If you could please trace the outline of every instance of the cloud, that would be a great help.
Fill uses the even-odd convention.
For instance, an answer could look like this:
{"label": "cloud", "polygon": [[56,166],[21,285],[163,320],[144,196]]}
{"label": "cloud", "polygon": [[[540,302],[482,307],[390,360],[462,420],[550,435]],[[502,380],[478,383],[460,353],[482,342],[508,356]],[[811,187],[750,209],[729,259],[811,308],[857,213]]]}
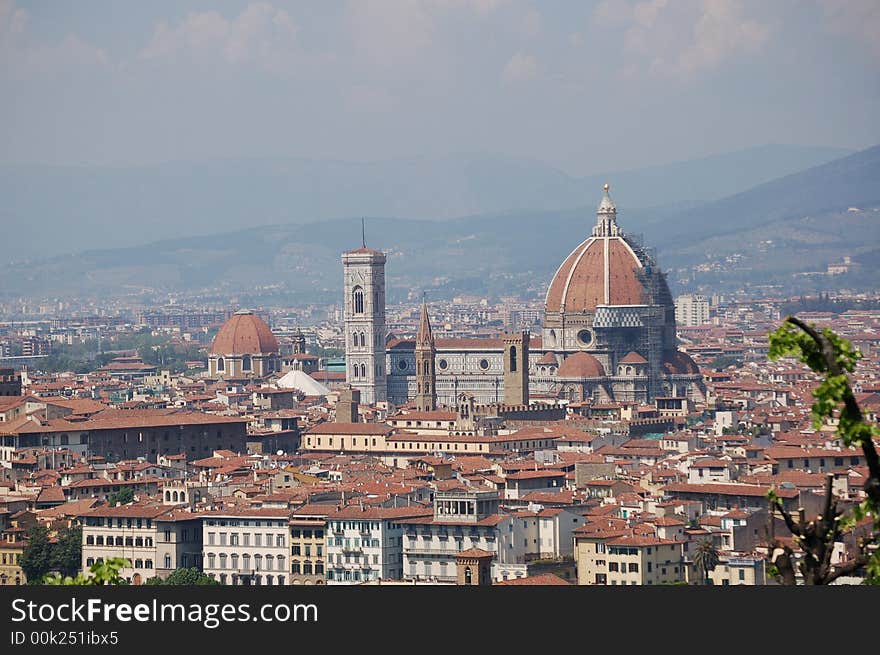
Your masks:
{"label": "cloud", "polygon": [[820,0],[828,27],[834,32],[853,37],[865,47],[873,57],[880,57],[880,4],[875,0],[848,0],[844,2],[837,0]]}
{"label": "cloud", "polygon": [[65,73],[76,70],[105,67],[109,62],[105,50],[96,47],[73,34],[68,34],[59,41],[47,43],[36,43],[28,29],[28,14],[24,9],[18,8],[13,0],[0,0],[0,70],[14,78],[22,79],[39,75]]}
{"label": "cloud", "polygon": [[150,41],[140,54],[143,60],[163,60],[186,56],[224,61],[231,64],[255,63],[266,68],[275,68],[286,63],[293,51],[297,28],[289,14],[266,3],[259,2],[250,4],[235,18],[229,19],[215,11],[190,12],[174,26],[163,21],[157,25]]}
{"label": "cloud", "polygon": [[738,0],[647,0],[636,2],[625,0],[606,0],[598,5],[593,15],[594,24],[602,28],[623,27],[622,41],[624,52],[632,59],[625,64],[625,70],[636,72],[645,70],[658,75],[685,79],[716,68],[735,56],[757,52],[770,36],[768,26],[746,16],[742,2]]}
{"label": "cloud", "polygon": [[537,61],[534,56],[517,53],[511,57],[503,69],[502,76],[503,81],[508,82],[522,82],[531,80],[537,77],[538,71]]}

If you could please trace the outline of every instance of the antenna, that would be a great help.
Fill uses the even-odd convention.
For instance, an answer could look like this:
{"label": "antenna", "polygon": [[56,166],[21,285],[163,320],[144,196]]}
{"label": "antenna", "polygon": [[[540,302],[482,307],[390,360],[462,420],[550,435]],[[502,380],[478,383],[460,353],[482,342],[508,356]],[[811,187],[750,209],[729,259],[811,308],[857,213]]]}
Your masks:
{"label": "antenna", "polygon": [[365,218],[362,217],[362,247],[366,248],[365,241]]}

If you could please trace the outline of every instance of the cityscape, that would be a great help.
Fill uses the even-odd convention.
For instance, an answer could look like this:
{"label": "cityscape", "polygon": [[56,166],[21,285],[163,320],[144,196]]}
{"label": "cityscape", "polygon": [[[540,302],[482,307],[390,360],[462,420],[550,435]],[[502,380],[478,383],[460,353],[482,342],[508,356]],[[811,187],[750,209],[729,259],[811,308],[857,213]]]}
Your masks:
{"label": "cityscape", "polygon": [[[71,35],[52,48],[46,9],[0,0],[0,82],[20,104],[3,129],[0,190],[0,586],[103,584],[249,587],[432,586],[791,586],[880,584],[880,132],[868,109],[877,104],[877,35],[858,23],[880,25],[876,6],[854,14],[819,3],[801,15],[805,24],[827,26],[851,64],[827,96],[855,94],[850,107],[827,99],[831,119],[811,102],[837,64],[826,62],[804,82],[794,74],[808,38],[781,30],[790,10],[730,2],[695,2],[685,19],[664,2],[601,2],[566,8],[503,2],[344,4],[330,10],[248,2],[208,11],[158,7],[94,30],[84,13],[62,17]],[[789,98],[771,74],[753,82],[786,106],[726,94],[771,60],[776,47],[795,82]],[[100,127],[91,122],[92,94],[107,101]],[[70,95],[72,115],[43,115]],[[45,104],[40,85],[67,90]],[[323,50],[336,35],[341,51]]]}

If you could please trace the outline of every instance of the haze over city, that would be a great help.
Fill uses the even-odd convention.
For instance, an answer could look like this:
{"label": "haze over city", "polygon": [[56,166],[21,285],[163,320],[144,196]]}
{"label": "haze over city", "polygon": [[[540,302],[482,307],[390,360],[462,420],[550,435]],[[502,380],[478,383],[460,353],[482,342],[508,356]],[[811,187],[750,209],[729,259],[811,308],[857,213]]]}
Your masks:
{"label": "haze over city", "polygon": [[[153,586],[297,587],[350,586],[670,586],[860,585],[880,583],[880,43],[880,5],[876,1],[620,0],[549,2],[502,0],[358,0],[331,2],[0,2],[0,434],[0,586],[129,584],[144,599]],[[497,632],[483,605],[477,627]],[[37,634],[13,632],[14,646]],[[380,620],[410,620],[389,610]],[[642,620],[627,604],[626,621]]]}

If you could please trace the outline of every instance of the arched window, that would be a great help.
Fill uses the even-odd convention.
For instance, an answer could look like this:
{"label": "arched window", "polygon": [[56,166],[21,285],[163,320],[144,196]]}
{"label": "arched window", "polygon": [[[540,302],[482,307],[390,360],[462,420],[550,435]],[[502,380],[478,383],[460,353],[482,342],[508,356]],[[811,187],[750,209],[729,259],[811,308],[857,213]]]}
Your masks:
{"label": "arched window", "polygon": [[360,334],[360,344],[362,347],[366,346],[365,333],[362,331]]}
{"label": "arched window", "polygon": [[359,368],[357,364],[354,364],[353,367],[353,376],[354,378],[358,378],[359,374]]}
{"label": "arched window", "polygon": [[225,371],[225,363],[224,358],[220,357],[217,361],[216,367],[217,371]]}
{"label": "arched window", "polygon": [[173,498],[173,502],[178,502],[179,498],[178,491],[174,491],[172,495]]}
{"label": "arched window", "polygon": [[291,572],[294,574],[300,574],[300,562],[297,560],[293,560],[292,563],[291,568]]}
{"label": "arched window", "polygon": [[471,585],[472,583],[472,572],[470,566],[466,567],[464,572],[465,584],[467,585]]}
{"label": "arched window", "polygon": [[170,502],[171,500],[171,492],[167,490],[165,492],[165,498],[166,502]]}
{"label": "arched window", "polygon": [[364,293],[362,288],[358,286],[353,291],[353,308],[355,314],[364,314]]}
{"label": "arched window", "polygon": [[252,370],[252,360],[250,355],[244,355],[242,361],[242,371],[248,371]]}
{"label": "arched window", "polygon": [[426,375],[426,376],[430,374],[430,366],[428,361],[426,360],[424,363],[424,375]]}
{"label": "arched window", "polygon": [[517,372],[517,364],[516,359],[517,351],[515,346],[511,346],[510,351],[510,365],[509,367],[511,372]]}
{"label": "arched window", "polygon": [[360,366],[360,374],[362,378],[366,378],[366,369],[365,364],[362,363]]}

